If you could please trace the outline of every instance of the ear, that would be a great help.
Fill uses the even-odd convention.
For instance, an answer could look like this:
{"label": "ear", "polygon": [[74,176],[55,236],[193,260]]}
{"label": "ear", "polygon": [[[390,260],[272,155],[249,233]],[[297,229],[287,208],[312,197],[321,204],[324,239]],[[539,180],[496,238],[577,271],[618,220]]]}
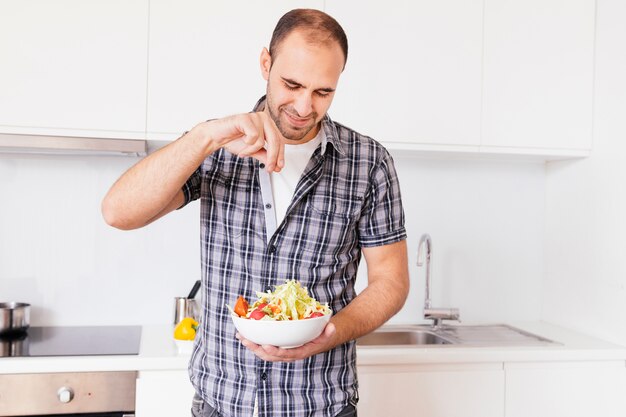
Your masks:
{"label": "ear", "polygon": [[260,56],[260,64],[261,72],[263,77],[267,82],[269,79],[269,74],[272,62],[270,54],[267,48],[263,48],[263,49]]}

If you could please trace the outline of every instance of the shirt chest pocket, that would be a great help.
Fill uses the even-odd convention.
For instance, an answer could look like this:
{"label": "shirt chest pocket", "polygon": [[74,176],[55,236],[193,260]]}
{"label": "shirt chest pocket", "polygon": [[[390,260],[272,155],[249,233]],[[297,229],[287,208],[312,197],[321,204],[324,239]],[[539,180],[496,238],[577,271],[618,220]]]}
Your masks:
{"label": "shirt chest pocket", "polygon": [[337,257],[347,253],[354,247],[358,233],[358,223],[360,216],[362,204],[362,199],[345,196],[339,193],[313,192],[307,196],[301,217],[306,222],[307,228],[300,228],[294,232],[302,243],[300,249],[305,253],[309,253],[303,257],[313,256],[311,260],[315,265],[333,264],[337,262]]}
{"label": "shirt chest pocket", "polygon": [[255,183],[253,178],[237,178],[220,175],[216,175],[211,182],[211,195],[215,216],[214,230],[232,238],[236,238],[246,231],[255,231],[259,226],[255,190]]}
{"label": "shirt chest pocket", "polygon": [[363,201],[363,197],[359,195],[351,195],[340,190],[335,190],[332,192],[318,192],[309,194],[307,203],[313,213],[325,218],[335,219],[337,223],[344,223],[349,224],[357,220],[360,215]]}

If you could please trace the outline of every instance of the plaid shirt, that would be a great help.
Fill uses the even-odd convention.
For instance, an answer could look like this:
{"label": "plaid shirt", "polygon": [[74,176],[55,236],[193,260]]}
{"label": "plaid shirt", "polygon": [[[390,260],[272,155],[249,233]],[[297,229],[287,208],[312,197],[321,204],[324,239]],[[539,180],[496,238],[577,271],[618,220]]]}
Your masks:
{"label": "plaid shirt", "polygon": [[328,145],[316,148],[299,182],[284,221],[276,225],[270,177],[260,162],[252,158],[240,158],[222,149],[209,156],[183,187],[186,203],[201,198],[201,242],[203,303],[200,328],[190,363],[191,380],[198,393],[224,417],[252,416],[257,394],[259,417],[333,417],[349,404],[357,402],[356,353],[355,342],[351,341],[304,360],[288,363],[273,363],[260,360],[235,338],[235,329],[225,304],[233,305],[239,295],[251,296],[293,278],[299,280],[318,301],[327,303],[336,314],[356,297],[354,286],[362,248],[389,244],[406,239],[399,184],[391,156],[380,144],[333,121],[326,115],[322,122]]}

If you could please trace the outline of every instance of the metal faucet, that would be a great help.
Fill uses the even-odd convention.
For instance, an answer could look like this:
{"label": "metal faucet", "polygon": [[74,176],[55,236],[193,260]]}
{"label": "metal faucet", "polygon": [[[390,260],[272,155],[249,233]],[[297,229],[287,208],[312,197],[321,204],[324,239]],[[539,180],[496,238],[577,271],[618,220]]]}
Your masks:
{"label": "metal faucet", "polygon": [[429,234],[423,234],[419,240],[417,266],[423,266],[425,263],[426,275],[425,298],[423,314],[425,319],[429,320],[433,320],[433,328],[438,328],[442,326],[444,320],[455,320],[460,321],[460,311],[456,308],[435,308],[431,306],[430,291],[431,284],[430,271],[430,261],[432,249],[432,240]]}

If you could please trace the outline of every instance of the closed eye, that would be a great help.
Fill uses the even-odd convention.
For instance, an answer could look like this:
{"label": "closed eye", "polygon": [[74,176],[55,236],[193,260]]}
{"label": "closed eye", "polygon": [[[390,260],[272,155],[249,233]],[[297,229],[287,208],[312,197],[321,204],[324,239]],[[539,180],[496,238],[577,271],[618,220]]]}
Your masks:
{"label": "closed eye", "polygon": [[[297,90],[304,87],[302,85],[292,80],[282,77],[281,77],[285,87],[286,88],[291,91]],[[313,91],[318,97],[325,98],[330,96],[335,90],[332,88],[323,88]]]}

